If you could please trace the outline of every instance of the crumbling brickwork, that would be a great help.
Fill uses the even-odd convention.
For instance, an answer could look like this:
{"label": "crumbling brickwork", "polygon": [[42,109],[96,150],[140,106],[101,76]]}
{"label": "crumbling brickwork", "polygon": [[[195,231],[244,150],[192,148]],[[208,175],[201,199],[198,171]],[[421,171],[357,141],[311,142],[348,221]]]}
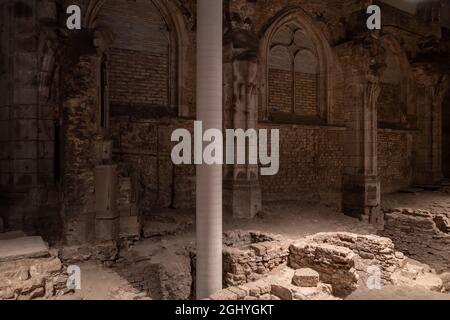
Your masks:
{"label": "crumbling brickwork", "polygon": [[229,286],[236,286],[255,281],[264,277],[273,270],[281,265],[286,264],[289,252],[288,249],[289,243],[286,241],[278,240],[273,236],[257,232],[250,232],[234,231],[225,233],[224,241],[225,245],[223,252],[224,285]]}
{"label": "crumbling brickwork", "polygon": [[378,134],[378,166],[380,174],[381,184],[381,189],[383,193],[387,193],[394,192],[407,187],[411,185],[413,181],[413,158],[412,141],[413,137],[411,133],[405,132],[398,132],[386,130],[380,130]]}
{"label": "crumbling brickwork", "polygon": [[401,209],[395,209],[393,210],[387,210],[386,217],[386,224],[382,234],[392,239],[398,249],[402,251],[406,254],[420,261],[428,263],[439,272],[449,271],[450,267],[450,257],[448,253],[450,252],[450,225],[447,213],[439,214],[435,214],[425,210]]}
{"label": "crumbling brickwork", "polygon": [[167,54],[148,53],[130,50],[120,49],[113,49],[110,54],[109,61],[109,80],[111,85],[110,90],[110,103],[113,105],[124,105],[130,108],[135,105],[151,107],[154,106],[163,106],[167,107],[169,103],[168,94],[169,79],[168,64],[169,58]]}

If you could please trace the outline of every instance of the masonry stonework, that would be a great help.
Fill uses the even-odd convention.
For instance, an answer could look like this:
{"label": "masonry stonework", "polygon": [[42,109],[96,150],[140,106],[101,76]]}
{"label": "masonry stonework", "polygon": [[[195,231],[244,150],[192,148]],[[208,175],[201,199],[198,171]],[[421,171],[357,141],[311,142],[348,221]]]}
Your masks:
{"label": "masonry stonework", "polygon": [[[73,245],[99,240],[97,224],[108,223],[111,230],[104,231],[115,240],[122,233],[140,237],[141,220],[165,209],[191,209],[195,207],[195,165],[174,166],[171,160],[171,132],[183,127],[192,132],[195,115],[196,2],[192,0],[147,1],[81,0],[70,2],[81,6],[85,16],[81,30],[63,32],[66,15],[63,9],[70,1],[7,0],[1,3],[0,66],[0,224],[4,230],[23,229],[35,234],[45,234],[51,242],[59,238]],[[224,105],[224,129],[280,129],[280,170],[276,176],[259,176],[259,165],[224,166],[224,208],[235,219],[256,217],[263,209],[263,205],[274,200],[294,200],[332,203],[343,212],[364,221],[382,225],[381,199],[386,194],[419,185],[439,184],[448,174],[446,141],[449,135],[446,124],[449,99],[448,30],[432,11],[420,7],[417,16],[380,2],[386,27],[379,32],[369,32],[365,27],[366,8],[374,1],[303,1],[291,0],[261,1],[232,0],[224,2]],[[100,199],[106,185],[96,183],[95,174],[103,166],[109,167],[110,183],[117,181],[117,187],[108,200]],[[103,200],[113,203],[106,221],[96,205]]]}

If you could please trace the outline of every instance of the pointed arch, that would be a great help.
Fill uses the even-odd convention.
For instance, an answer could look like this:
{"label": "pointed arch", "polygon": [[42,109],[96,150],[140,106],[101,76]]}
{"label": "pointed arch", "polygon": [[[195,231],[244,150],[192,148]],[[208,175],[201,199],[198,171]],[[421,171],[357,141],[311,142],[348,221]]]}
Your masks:
{"label": "pointed arch", "polygon": [[[157,0],[142,0],[140,1],[152,5],[157,9],[157,13],[164,23],[166,27],[167,34],[168,54],[168,61],[169,77],[167,85],[168,95],[168,106],[176,111],[177,116],[187,117],[191,113],[189,109],[189,103],[186,92],[189,85],[187,82],[189,70],[187,63],[187,50],[190,45],[190,41],[187,28],[187,23],[176,4],[171,1]],[[99,18],[102,9],[110,2],[102,0],[95,0],[90,17],[90,24],[96,28],[103,28]]]}
{"label": "pointed arch", "polygon": [[[417,116],[417,110],[415,94],[412,88],[413,84],[413,73],[406,53],[396,38],[393,35],[387,34],[380,38],[381,43],[385,51],[386,57],[385,61],[386,67],[380,79],[382,90],[378,102],[379,123],[386,126],[386,123],[392,123],[403,126],[414,127],[417,125],[415,117]],[[398,115],[389,115],[389,110],[383,110],[382,102],[390,98],[385,96],[391,93],[397,99],[396,105],[398,108]]]}
{"label": "pointed arch", "polygon": [[[290,26],[294,26],[292,40],[288,41],[285,35],[284,46],[288,46],[292,49],[293,61],[294,65],[297,54],[310,53],[316,58],[317,68],[316,75],[317,73],[317,114],[321,121],[329,123],[332,122],[331,115],[332,115],[331,108],[333,96],[331,91],[332,85],[331,81],[333,69],[331,65],[332,57],[332,52],[327,39],[320,28],[316,24],[312,18],[302,8],[294,8],[281,12],[267,25],[261,31],[261,43],[259,51],[259,59],[261,80],[260,89],[260,113],[259,118],[262,120],[268,120],[270,111],[269,98],[269,66],[270,52],[273,47],[273,44],[277,44],[280,32]],[[307,68],[307,74],[315,74],[311,68]],[[306,54],[298,59],[305,57],[310,54]],[[295,102],[295,91],[293,94]],[[306,60],[310,62],[311,58]]]}

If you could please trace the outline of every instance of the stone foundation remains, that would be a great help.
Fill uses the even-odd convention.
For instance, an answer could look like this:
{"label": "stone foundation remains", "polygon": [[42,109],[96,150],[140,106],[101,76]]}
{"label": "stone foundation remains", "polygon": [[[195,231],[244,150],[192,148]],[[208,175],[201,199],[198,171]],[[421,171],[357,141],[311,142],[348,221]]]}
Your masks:
{"label": "stone foundation remains", "polygon": [[450,271],[450,220],[448,214],[430,213],[432,212],[424,210],[402,209],[387,210],[385,228],[381,235],[391,238],[395,244],[396,247],[407,255],[424,263],[426,263],[435,268],[437,272]]}
{"label": "stone foundation remains", "polygon": [[279,266],[286,264],[289,253],[289,244],[287,241],[275,236],[258,232],[232,231],[224,234],[223,262],[224,274],[224,284],[227,286],[237,286],[260,279]]}
{"label": "stone foundation remains", "polygon": [[[368,276],[371,275],[369,267],[374,265],[380,269],[381,285],[402,285],[410,287],[419,287],[427,290],[440,292],[443,288],[443,280],[435,274],[431,268],[427,266],[406,258],[403,253],[395,251],[394,243],[389,239],[371,235],[359,235],[341,232],[343,233],[321,233],[294,241],[275,237],[276,241],[262,242],[277,247],[276,243],[283,243],[283,247],[290,243],[287,255],[288,265],[283,264],[265,274],[259,274],[258,280],[229,287],[209,298],[214,300],[323,300],[344,298],[354,292],[358,287],[367,285]],[[249,236],[245,236],[243,243],[247,243]],[[268,235],[263,235],[267,241]]]}
{"label": "stone foundation remains", "polygon": [[63,295],[70,291],[67,287],[67,276],[66,271],[56,253],[49,250],[47,246],[40,237],[22,237],[20,238],[6,239],[0,240],[0,300],[6,299],[25,300],[41,298],[50,298]]}

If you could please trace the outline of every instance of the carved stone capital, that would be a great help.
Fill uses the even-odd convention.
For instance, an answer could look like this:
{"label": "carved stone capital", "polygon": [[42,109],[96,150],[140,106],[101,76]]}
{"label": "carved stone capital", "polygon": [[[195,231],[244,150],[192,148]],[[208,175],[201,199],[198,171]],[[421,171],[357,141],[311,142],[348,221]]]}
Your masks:
{"label": "carved stone capital", "polygon": [[114,41],[114,34],[108,29],[104,28],[100,28],[94,31],[93,39],[93,43],[96,49],[99,56],[102,56],[112,45]]}

